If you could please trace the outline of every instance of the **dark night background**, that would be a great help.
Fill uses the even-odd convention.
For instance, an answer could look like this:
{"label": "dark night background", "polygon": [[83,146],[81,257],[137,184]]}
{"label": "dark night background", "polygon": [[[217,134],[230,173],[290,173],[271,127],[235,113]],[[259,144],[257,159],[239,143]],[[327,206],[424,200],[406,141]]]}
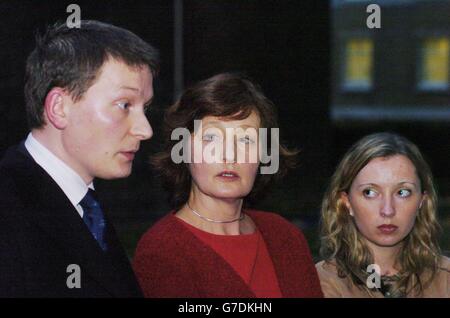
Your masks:
{"label": "dark night background", "polygon": [[[316,257],[318,245],[317,223],[321,198],[335,166],[346,149],[355,141],[367,133],[383,130],[399,132],[418,144],[429,160],[437,179],[442,201],[442,211],[448,210],[445,203],[450,191],[447,158],[450,119],[440,118],[431,122],[413,118],[399,120],[387,117],[350,119],[335,110],[375,104],[384,99],[390,100],[389,107],[396,104],[395,85],[410,77],[410,73],[385,74],[384,70],[398,69],[391,52],[396,52],[398,61],[408,54],[407,50],[402,51],[394,38],[400,32],[408,33],[408,29],[396,19],[403,12],[410,12],[411,7],[386,5],[386,22],[381,29],[368,31],[372,37],[382,39],[381,50],[375,50],[375,56],[386,63],[375,64],[375,78],[382,83],[369,93],[356,93],[340,92],[337,83],[340,79],[335,75],[339,68],[340,34],[346,34],[348,29],[364,30],[366,16],[365,7],[369,2],[359,1],[354,6],[343,1],[326,1],[190,0],[183,2],[183,74],[185,87],[222,71],[236,71],[245,72],[261,85],[267,96],[277,105],[282,139],[288,146],[300,149],[299,167],[273,188],[259,208],[278,212],[302,227]],[[162,57],[161,73],[155,84],[155,102],[148,118],[154,130],[154,137],[143,144],[135,162],[132,175],[124,180],[98,181],[96,187],[111,208],[111,215],[129,255],[133,254],[138,239],[154,221],[169,211],[165,194],[147,162],[150,155],[158,150],[161,143],[160,126],[163,110],[174,101],[174,30],[174,1],[164,0],[130,1],[8,1],[0,2],[0,59],[2,66],[0,73],[0,155],[10,146],[23,140],[28,132],[25,115],[23,96],[25,59],[34,47],[34,33],[57,20],[65,21],[69,14],[65,9],[71,2],[81,6],[81,19],[95,19],[129,29],[159,49]],[[410,96],[420,108],[425,98],[406,91],[399,96]],[[446,109],[449,95],[445,92],[440,95],[439,107]],[[449,247],[448,237],[443,239],[444,247]],[[438,23],[449,23],[450,16]],[[412,17],[409,21],[413,26],[416,21]],[[449,224],[448,216],[442,224]],[[425,19],[416,23],[427,23]]]}

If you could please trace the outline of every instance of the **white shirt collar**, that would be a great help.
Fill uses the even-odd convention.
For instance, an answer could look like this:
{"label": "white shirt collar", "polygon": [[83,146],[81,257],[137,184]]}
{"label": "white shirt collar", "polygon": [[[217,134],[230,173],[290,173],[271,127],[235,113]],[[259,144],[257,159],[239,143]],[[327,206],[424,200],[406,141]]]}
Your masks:
{"label": "white shirt collar", "polygon": [[77,173],[43,145],[36,140],[30,131],[25,142],[25,147],[33,158],[51,177],[55,181],[65,194],[82,217],[82,209],[80,209],[79,203],[84,197],[88,191],[88,188],[94,189],[92,181],[88,186]]}

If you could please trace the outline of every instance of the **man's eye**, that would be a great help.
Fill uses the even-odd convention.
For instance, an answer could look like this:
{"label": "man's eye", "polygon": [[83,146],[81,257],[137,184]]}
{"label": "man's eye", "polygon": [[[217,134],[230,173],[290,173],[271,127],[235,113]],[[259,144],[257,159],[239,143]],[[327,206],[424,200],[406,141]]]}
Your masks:
{"label": "man's eye", "polygon": [[411,194],[411,190],[407,189],[400,189],[398,192],[398,194],[402,197],[409,197]]}
{"label": "man's eye", "polygon": [[363,189],[363,195],[366,197],[370,197],[368,198],[374,197],[376,196],[376,192],[374,190],[370,189],[365,189],[364,191]]}
{"label": "man's eye", "polygon": [[118,105],[117,106],[120,108],[125,110],[129,108],[130,104],[131,103],[125,102],[120,102],[116,104]]}

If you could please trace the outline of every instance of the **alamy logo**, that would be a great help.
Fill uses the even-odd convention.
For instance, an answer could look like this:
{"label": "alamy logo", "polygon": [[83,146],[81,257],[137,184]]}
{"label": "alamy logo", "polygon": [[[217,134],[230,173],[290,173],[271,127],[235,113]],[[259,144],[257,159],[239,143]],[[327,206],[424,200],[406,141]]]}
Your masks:
{"label": "alamy logo", "polygon": [[81,288],[81,270],[79,265],[75,264],[71,264],[67,266],[66,273],[70,273],[71,274],[67,277],[66,284],[69,289],[72,289],[77,288],[77,289]]}
{"label": "alamy logo", "polygon": [[246,129],[240,128],[225,128],[225,135],[223,130],[215,127],[209,127],[203,131],[202,120],[194,120],[194,132],[193,136],[187,128],[180,127],[173,130],[171,136],[171,140],[180,140],[173,147],[171,151],[171,158],[174,163],[222,163],[226,162],[247,163],[262,163],[260,170],[261,174],[275,174],[279,168],[279,128],[270,128],[270,146],[268,142],[268,128],[262,128],[257,129],[250,127]]}
{"label": "alamy logo", "polygon": [[67,6],[66,11],[68,13],[73,13],[66,18],[66,24],[68,28],[80,28],[81,26],[81,9],[79,5],[75,4],[69,4],[71,5]]}
{"label": "alamy logo", "polygon": [[366,24],[369,29],[374,29],[374,28],[378,29],[381,28],[381,9],[379,5],[375,4],[371,4],[367,6],[366,11],[368,13],[372,13],[367,17]]}
{"label": "alamy logo", "polygon": [[366,282],[366,286],[370,289],[377,288],[377,289],[381,288],[381,270],[378,264],[369,264],[366,271],[370,274],[367,279]]}

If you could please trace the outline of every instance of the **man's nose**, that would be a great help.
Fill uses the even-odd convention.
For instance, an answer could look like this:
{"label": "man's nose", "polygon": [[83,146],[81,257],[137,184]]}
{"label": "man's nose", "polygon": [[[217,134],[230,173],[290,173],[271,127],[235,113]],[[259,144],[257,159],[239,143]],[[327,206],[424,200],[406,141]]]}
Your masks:
{"label": "man's nose", "polygon": [[131,131],[132,135],[137,137],[137,138],[141,140],[145,140],[150,139],[153,135],[153,130],[144,112],[137,114],[133,119],[133,123]]}

